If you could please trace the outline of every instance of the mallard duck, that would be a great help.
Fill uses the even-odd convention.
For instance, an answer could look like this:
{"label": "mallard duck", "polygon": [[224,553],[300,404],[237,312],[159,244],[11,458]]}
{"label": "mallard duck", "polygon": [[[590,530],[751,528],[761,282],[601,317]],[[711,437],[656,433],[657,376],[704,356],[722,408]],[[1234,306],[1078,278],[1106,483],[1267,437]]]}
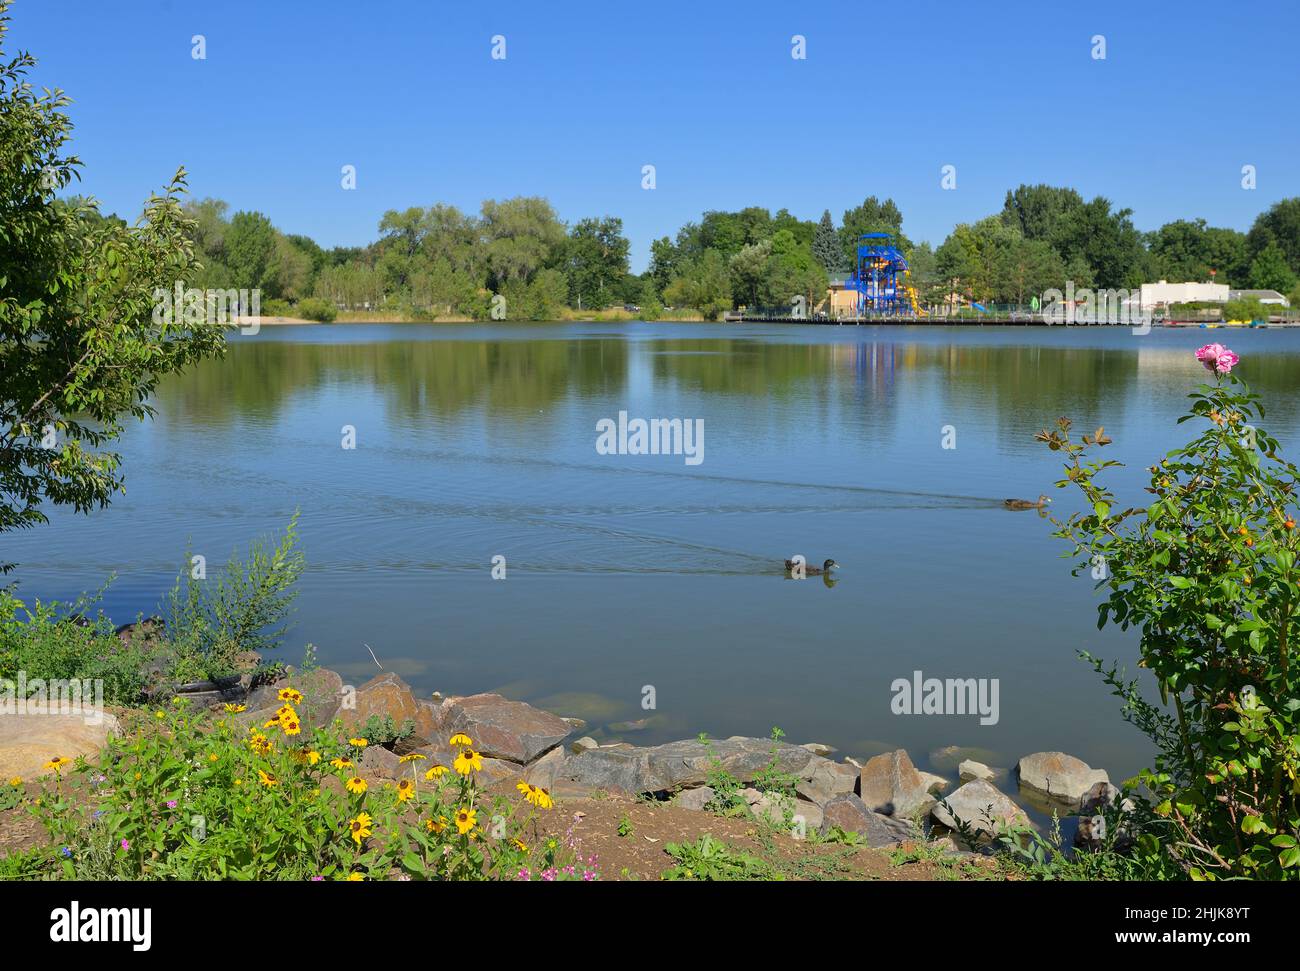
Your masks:
{"label": "mallard duck", "polygon": [[1005,508],[1015,510],[1041,509],[1052,501],[1045,495],[1040,494],[1036,501],[1021,499],[1005,499],[1003,502]]}
{"label": "mallard duck", "polygon": [[[839,568],[839,564],[833,559],[827,558],[820,568],[814,565],[804,565],[803,569],[805,576],[814,576],[826,574],[830,574],[832,570]],[[795,561],[788,558],[785,562],[785,568],[786,572],[794,572],[796,565]]]}

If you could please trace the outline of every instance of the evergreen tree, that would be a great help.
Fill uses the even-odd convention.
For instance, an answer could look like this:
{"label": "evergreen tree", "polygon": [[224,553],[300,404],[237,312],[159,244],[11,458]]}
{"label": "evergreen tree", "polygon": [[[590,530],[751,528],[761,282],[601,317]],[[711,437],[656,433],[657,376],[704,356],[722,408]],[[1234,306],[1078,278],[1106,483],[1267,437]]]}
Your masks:
{"label": "evergreen tree", "polygon": [[838,233],[835,227],[829,210],[825,210],[815,231],[812,243],[812,252],[815,258],[829,274],[841,272],[844,266],[843,251]]}

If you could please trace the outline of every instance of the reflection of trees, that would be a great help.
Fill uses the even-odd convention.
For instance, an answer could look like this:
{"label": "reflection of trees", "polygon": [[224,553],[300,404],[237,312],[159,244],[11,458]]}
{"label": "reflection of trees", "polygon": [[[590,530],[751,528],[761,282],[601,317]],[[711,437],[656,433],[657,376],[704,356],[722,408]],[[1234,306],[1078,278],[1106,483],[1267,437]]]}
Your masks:
{"label": "reflection of trees", "polygon": [[275,414],[292,398],[328,385],[377,390],[383,394],[393,417],[450,414],[478,406],[493,412],[548,408],[572,389],[585,394],[621,389],[627,377],[627,344],[622,340],[588,339],[584,340],[432,340],[334,344],[252,340],[232,342],[224,360],[204,362],[186,375],[163,383],[157,394],[157,406],[201,423],[222,425],[248,414]]}

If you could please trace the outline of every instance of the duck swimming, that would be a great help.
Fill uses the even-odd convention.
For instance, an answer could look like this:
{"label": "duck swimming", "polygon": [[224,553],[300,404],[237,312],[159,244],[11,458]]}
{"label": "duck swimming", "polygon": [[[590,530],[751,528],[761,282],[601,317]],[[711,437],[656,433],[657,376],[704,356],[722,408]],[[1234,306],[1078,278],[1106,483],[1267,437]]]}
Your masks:
{"label": "duck swimming", "polygon": [[[803,565],[803,572],[807,576],[829,575],[833,569],[839,569],[839,564],[833,559],[827,558],[820,568],[814,565]],[[792,573],[796,568],[796,562],[790,558],[785,561],[785,569],[787,573]]]}
{"label": "duck swimming", "polygon": [[1045,495],[1040,494],[1037,501],[1010,498],[1003,501],[1004,508],[1014,510],[1041,509],[1052,501]]}

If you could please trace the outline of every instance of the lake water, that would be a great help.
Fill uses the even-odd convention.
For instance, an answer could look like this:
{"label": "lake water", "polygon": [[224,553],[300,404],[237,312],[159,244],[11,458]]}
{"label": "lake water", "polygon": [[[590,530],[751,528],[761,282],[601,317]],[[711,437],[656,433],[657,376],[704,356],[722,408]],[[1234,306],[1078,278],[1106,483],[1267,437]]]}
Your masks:
{"label": "lake water", "polygon": [[[308,558],[295,629],[281,657],[296,664],[310,640],[324,663],[360,683],[377,670],[365,645],[421,692],[496,691],[589,720],[594,736],[652,742],[696,735],[763,735],[779,724],[792,742],[822,741],[859,758],[902,745],[924,766],[927,751],[950,744],[982,747],[1003,766],[1031,751],[1062,748],[1122,778],[1145,764],[1145,739],[1120,720],[1117,701],[1074,653],[1080,648],[1133,665],[1134,637],[1097,629],[1093,581],[1072,576],[1046,519],[1001,508],[1003,497],[1057,496],[1054,513],[1069,513],[1073,497],[1053,488],[1060,462],[1032,437],[1061,414],[1076,418],[1080,430],[1106,425],[1123,498],[1141,501],[1142,467],[1187,436],[1172,424],[1202,373],[1191,352],[1209,339],[1228,341],[1244,358],[1240,371],[1267,398],[1272,433],[1293,444],[1300,410],[1300,334],[1281,332],[937,328],[581,323],[548,325],[346,325],[271,328],[233,340],[227,356],[161,386],[154,421],[131,426],[122,443],[128,490],[108,510],[5,537],[2,559],[17,561],[23,595],[68,598],[116,573],[102,606],[119,623],[156,611],[190,544],[213,568],[301,511],[302,546]],[[926,677],[999,679],[999,719],[892,713],[890,683],[920,670]],[[704,461],[690,466],[682,455],[598,455],[596,424],[623,411],[633,417],[703,419]],[[795,554],[841,562],[838,584],[785,579],[781,561]],[[621,736],[608,726],[650,716],[645,729]],[[341,448],[343,425],[356,427],[356,449]],[[656,711],[641,709],[644,686],[654,686]],[[494,556],[506,557],[506,580],[491,577]],[[955,427],[956,449],[942,449],[943,426]]]}

